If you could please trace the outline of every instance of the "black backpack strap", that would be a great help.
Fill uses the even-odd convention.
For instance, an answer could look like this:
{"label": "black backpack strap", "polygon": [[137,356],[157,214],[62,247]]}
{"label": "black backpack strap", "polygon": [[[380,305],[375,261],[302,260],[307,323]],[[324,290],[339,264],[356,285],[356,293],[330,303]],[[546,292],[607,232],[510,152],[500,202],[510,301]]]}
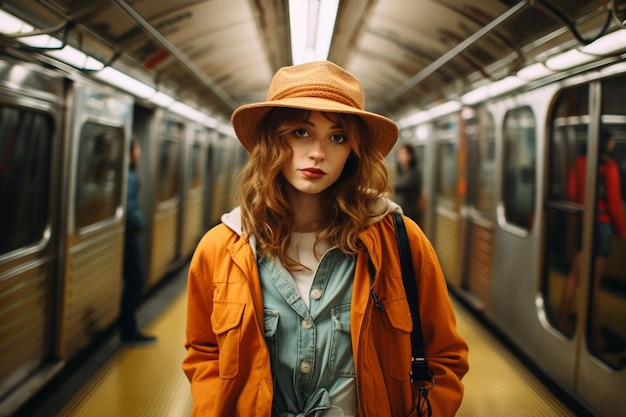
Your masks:
{"label": "black backpack strap", "polygon": [[434,378],[432,374],[428,369],[428,362],[425,355],[419,311],[418,294],[415,276],[413,267],[410,247],[406,230],[401,214],[397,213],[393,213],[393,218],[395,226],[401,264],[403,281],[411,314],[413,321],[413,330],[411,334],[412,348],[412,372],[410,378],[413,385],[423,390],[430,390],[434,385]]}

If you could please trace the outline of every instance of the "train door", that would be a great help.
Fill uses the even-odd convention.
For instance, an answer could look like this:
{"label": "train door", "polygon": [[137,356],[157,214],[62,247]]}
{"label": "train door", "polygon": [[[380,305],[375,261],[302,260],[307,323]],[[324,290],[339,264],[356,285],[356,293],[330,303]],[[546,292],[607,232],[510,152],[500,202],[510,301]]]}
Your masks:
{"label": "train door", "polygon": [[64,306],[61,327],[63,344],[62,356],[71,356],[91,341],[95,335],[109,326],[118,318],[123,258],[123,235],[124,231],[123,210],[125,184],[123,180],[127,169],[128,154],[126,146],[129,140],[132,105],[131,99],[110,91],[86,84],[76,84],[70,130],[71,156],[70,193],[68,197],[67,224],[68,231],[67,252],[64,268],[65,281],[63,291]]}
{"label": "train door", "polygon": [[496,210],[497,225],[495,231],[492,259],[494,281],[491,282],[491,295],[488,314],[508,336],[525,350],[532,351],[538,341],[536,332],[538,325],[535,303],[538,270],[537,250],[538,242],[532,226],[536,223],[535,217],[537,188],[538,150],[537,120],[534,108],[524,103],[534,103],[544,98],[543,93],[536,96],[530,95],[495,103],[489,107],[494,113],[496,122],[501,120],[501,140],[496,156],[497,165],[496,186],[497,203]]}
{"label": "train door", "polygon": [[462,279],[463,290],[467,291],[468,300],[481,310],[488,310],[490,304],[495,224],[495,180],[496,176],[495,161],[495,134],[494,121],[492,116],[484,106],[474,109],[467,108],[463,111],[467,158],[466,174],[467,182],[467,189],[462,211],[464,219],[465,240]]}
{"label": "train door", "polygon": [[165,112],[159,120],[154,166],[155,196],[152,223],[152,237],[150,257],[150,267],[148,275],[148,285],[153,286],[165,275],[170,272],[180,253],[178,232],[181,198],[181,154],[184,141],[184,125],[182,119]]}
{"label": "train door", "polygon": [[181,223],[180,227],[181,233],[181,258],[186,259],[190,256],[203,233],[203,198],[204,182],[207,177],[205,173],[206,167],[205,160],[206,154],[207,132],[202,126],[191,124],[188,127],[184,157],[184,183],[183,183],[181,215],[180,219]]}
{"label": "train door", "polygon": [[[62,192],[63,178],[59,175],[63,158],[62,136],[64,92],[64,82],[61,78],[40,72],[18,63],[0,61],[0,359],[0,409],[10,413],[21,405],[21,400],[29,396],[22,392],[30,392],[51,377],[58,362],[58,339],[55,334],[57,305],[55,294],[59,284],[57,272],[61,251],[62,232],[59,223],[59,196]],[[41,84],[46,86],[46,92],[40,89]]]}
{"label": "train door", "polygon": [[[545,263],[542,292],[549,324],[565,339],[563,351],[575,356],[570,362],[560,366],[570,368],[569,377],[565,382],[576,392],[584,392],[586,399],[592,407],[600,412],[619,409],[626,413],[621,396],[626,378],[626,242],[617,238],[616,233],[624,229],[624,199],[626,187],[626,108],[623,99],[626,93],[626,78],[622,77],[573,87],[560,91],[551,112],[549,189],[546,201]],[[602,149],[607,137],[613,137],[615,148],[610,158],[615,161],[613,175]],[[618,405],[607,402],[608,398],[620,399]],[[596,384],[599,379],[608,383]],[[559,374],[564,374],[564,369],[558,369]]]}
{"label": "train door", "polygon": [[461,282],[461,231],[462,224],[460,214],[459,172],[463,172],[459,168],[459,132],[458,113],[443,119],[435,122],[434,132],[435,138],[435,155],[436,170],[434,196],[434,240],[433,244],[439,257],[441,265],[447,281],[458,288]]}

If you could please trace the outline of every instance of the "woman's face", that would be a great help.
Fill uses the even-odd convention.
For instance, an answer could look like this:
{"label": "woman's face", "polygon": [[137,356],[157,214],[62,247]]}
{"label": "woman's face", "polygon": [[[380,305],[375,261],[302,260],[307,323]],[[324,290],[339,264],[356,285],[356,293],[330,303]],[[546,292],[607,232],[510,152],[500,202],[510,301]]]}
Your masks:
{"label": "woman's face", "polygon": [[291,157],[283,167],[281,173],[290,185],[297,191],[308,194],[318,194],[330,187],[340,176],[351,151],[351,145],[348,141],[344,129],[327,118],[320,112],[312,111],[308,119],[304,121],[302,125],[284,135],[285,140],[292,152]]}
{"label": "woman's face", "polygon": [[397,154],[397,159],[400,164],[404,166],[408,166],[408,165],[412,160],[412,156],[405,146],[403,146],[398,149]]}

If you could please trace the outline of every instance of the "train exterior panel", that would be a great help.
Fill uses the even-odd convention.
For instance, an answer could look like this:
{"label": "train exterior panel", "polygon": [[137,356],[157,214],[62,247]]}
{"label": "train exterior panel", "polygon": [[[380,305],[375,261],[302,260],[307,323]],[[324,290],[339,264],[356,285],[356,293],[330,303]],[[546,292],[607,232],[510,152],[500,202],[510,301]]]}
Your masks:
{"label": "train exterior panel", "polygon": [[125,212],[130,140],[140,141],[142,155],[138,170],[140,182],[140,201],[146,222],[140,237],[146,280],[144,292],[148,292],[188,260],[201,236],[218,221],[222,212],[230,210],[236,173],[247,155],[232,134],[232,129],[203,125],[114,88],[97,84],[91,77],[38,55],[17,53],[0,55],[0,147],[2,166],[0,173],[0,237],[0,357],[0,416],[10,416],[70,363],[72,359],[106,332],[115,328],[120,309],[124,254]]}
{"label": "train exterior panel", "polygon": [[207,131],[200,126],[190,125],[187,132],[187,141],[186,152],[184,158],[184,167],[183,204],[181,220],[181,253],[183,257],[193,252],[199,240],[203,233],[204,185],[207,175],[206,155],[207,153]]}
{"label": "train exterior panel", "polygon": [[152,237],[150,253],[151,264],[148,281],[150,285],[154,285],[160,277],[169,272],[179,257],[179,242],[177,236],[180,225],[179,218],[181,214],[182,168],[182,154],[185,141],[185,126],[181,118],[167,112],[158,113],[160,117],[157,135],[157,151],[156,149],[153,172],[157,175],[151,178],[155,183],[154,188],[156,192],[154,196],[152,219]]}
{"label": "train exterior panel", "polygon": [[95,336],[114,323],[118,315],[123,257],[125,183],[128,161],[126,146],[130,136],[132,100],[111,89],[98,88],[84,81],[74,83],[73,112],[70,116],[70,123],[68,143],[73,164],[69,164],[69,187],[67,218],[64,222],[68,227],[62,284],[63,300],[61,315],[61,358],[71,357],[91,342]]}
{"label": "train exterior panel", "polygon": [[[587,164],[585,194],[594,196],[581,204],[569,200],[566,194],[567,180],[580,149],[587,149],[589,161],[598,161],[601,132],[608,130],[614,135],[616,146],[613,156],[619,163],[623,213],[625,208],[626,158],[626,64],[619,61],[562,73],[551,79],[529,84],[512,92],[471,104],[462,104],[442,116],[404,127],[401,138],[414,145],[420,155],[432,155],[432,161],[423,161],[425,215],[422,225],[437,251],[451,290],[481,314],[528,358],[594,414],[617,417],[626,414],[626,407],[621,400],[621,391],[626,382],[626,269],[624,265],[625,241],[613,236],[607,261],[599,264],[594,256],[595,202],[602,196],[597,173],[599,162]],[[568,302],[565,290],[567,279],[576,258],[580,260],[581,270],[573,299]]]}
{"label": "train exterior panel", "polygon": [[14,394],[14,387],[25,383],[33,373],[44,379],[58,368],[55,362],[59,347],[56,339],[51,337],[57,325],[59,303],[56,294],[60,280],[58,273],[60,254],[59,196],[61,189],[59,172],[61,168],[63,109],[65,101],[65,85],[62,77],[33,63],[9,59],[0,61],[0,135],[2,167],[0,172],[0,296],[0,396],[9,405],[19,404],[20,396]]}

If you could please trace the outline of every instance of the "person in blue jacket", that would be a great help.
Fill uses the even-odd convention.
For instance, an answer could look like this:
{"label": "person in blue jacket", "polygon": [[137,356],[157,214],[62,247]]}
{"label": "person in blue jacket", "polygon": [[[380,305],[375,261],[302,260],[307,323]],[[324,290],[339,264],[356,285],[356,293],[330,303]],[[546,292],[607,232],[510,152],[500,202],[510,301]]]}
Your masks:
{"label": "person in blue jacket", "polygon": [[126,225],[124,248],[123,284],[119,324],[121,340],[124,344],[137,345],[145,345],[157,343],[156,337],[142,333],[137,325],[136,312],[141,300],[145,274],[143,270],[141,253],[138,236],[144,227],[144,217],[139,204],[139,182],[136,171],[141,155],[141,149],[138,140],[132,139],[130,146],[130,163],[128,175],[127,194]]}

